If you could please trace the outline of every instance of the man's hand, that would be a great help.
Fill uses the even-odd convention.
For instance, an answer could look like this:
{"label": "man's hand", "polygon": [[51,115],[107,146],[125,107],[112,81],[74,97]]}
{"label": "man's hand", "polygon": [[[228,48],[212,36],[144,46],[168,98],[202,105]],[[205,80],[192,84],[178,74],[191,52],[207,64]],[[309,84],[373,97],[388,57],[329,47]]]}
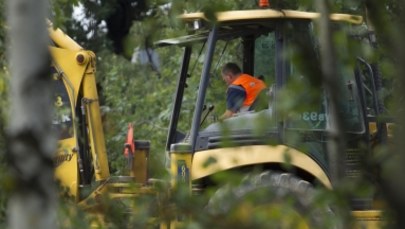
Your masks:
{"label": "man's hand", "polygon": [[234,112],[230,111],[231,110],[226,110],[224,114],[219,118],[220,121],[224,120],[233,116]]}

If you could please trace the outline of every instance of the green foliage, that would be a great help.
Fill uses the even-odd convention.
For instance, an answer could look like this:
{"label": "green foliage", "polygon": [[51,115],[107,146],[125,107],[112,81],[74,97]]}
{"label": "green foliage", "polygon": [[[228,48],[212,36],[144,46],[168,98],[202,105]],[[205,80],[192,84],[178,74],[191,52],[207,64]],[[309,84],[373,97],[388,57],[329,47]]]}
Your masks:
{"label": "green foliage", "polygon": [[207,1],[203,1],[193,0],[191,1],[187,1],[184,3],[175,3],[181,5],[183,5],[183,9],[187,10],[189,12],[194,12],[198,11],[207,12],[215,12],[228,10],[232,10],[251,9],[255,7],[257,2],[253,1],[245,1],[241,0],[231,1],[233,0],[217,1],[213,0]]}
{"label": "green foliage", "polygon": [[[122,158],[123,143],[125,142],[127,123],[132,122],[134,125],[136,139],[144,139],[151,140],[152,144],[152,161],[156,163],[156,171],[162,170],[163,165],[165,142],[171,106],[173,90],[176,84],[177,70],[170,68],[163,67],[159,75],[148,66],[136,65],[119,56],[106,52],[99,53],[98,60],[98,77],[102,90],[101,98],[104,104],[105,123],[106,137],[110,160],[113,170],[118,170],[117,162],[121,163],[119,158]],[[177,61],[176,55],[169,55],[169,52],[174,50],[163,50],[160,57],[166,57],[165,66],[174,66]]]}
{"label": "green foliage", "polygon": [[[126,162],[122,154],[128,123],[133,123],[135,128],[135,139],[146,139],[152,141],[151,159],[152,177],[162,177],[166,176],[165,161],[165,143],[173,100],[174,90],[179,73],[182,54],[180,49],[172,48],[156,49],[162,62],[159,74],[148,65],[133,64],[129,60],[135,47],[152,46],[153,42],[163,38],[172,37],[187,34],[182,25],[176,18],[179,13],[195,11],[202,11],[213,17],[215,11],[256,8],[256,2],[240,0],[213,1],[165,1],[153,0],[148,2],[155,11],[141,21],[133,22],[129,35],[125,38],[123,55],[117,55],[112,52],[112,45],[101,25],[111,9],[111,2],[103,1],[105,5],[99,5],[98,1],[52,0],[52,19],[55,25],[62,28],[85,48],[94,51],[97,55],[97,80],[99,88],[110,166],[113,174],[123,174]],[[144,220],[158,215],[158,220],[176,218],[175,214],[191,216],[182,228],[204,228],[217,226],[243,228],[272,226],[267,217],[278,219],[289,213],[291,204],[281,208],[276,206],[270,214],[250,204],[259,202],[263,194],[246,196],[247,203],[238,203],[244,208],[237,209],[224,218],[219,218],[205,213],[207,204],[217,187],[193,197],[186,190],[180,189],[168,195],[166,187],[158,188],[159,204],[156,199],[149,197],[130,204],[136,205],[140,213],[126,221],[126,208],[107,198],[105,204],[109,217],[102,228],[125,228],[128,224],[143,227],[149,223]],[[369,48],[369,44],[349,40],[353,28],[345,28],[334,34],[334,43],[339,51],[338,55],[343,72],[348,72],[355,64],[353,57],[358,54],[379,62],[387,86],[383,90],[383,96],[392,97],[391,81],[397,78],[395,58],[385,53],[395,50],[397,27],[390,26],[390,20],[401,21],[402,5],[395,1],[387,0],[379,3],[380,7],[371,9],[381,18],[371,17],[381,42],[377,50]],[[286,114],[294,110],[299,115],[314,104],[319,104],[319,89],[322,84],[320,76],[319,62],[315,61],[300,37],[294,41],[298,46],[286,53],[293,61],[296,68],[295,77],[305,73],[311,77],[309,82],[304,82],[297,79],[279,94],[280,112]],[[225,86],[220,77],[220,69],[223,63],[230,61],[241,63],[241,58],[237,56],[238,42],[227,44],[219,42],[211,71],[210,89],[205,103],[217,105],[207,124],[221,114],[224,109]],[[5,148],[4,131],[5,122],[4,118],[7,107],[6,95],[8,74],[6,65],[5,38],[6,34],[4,18],[0,19],[0,165],[5,163],[2,157]],[[188,131],[193,112],[203,58],[194,52],[190,65],[195,67],[190,76],[184,99],[180,128]],[[347,202],[340,203],[341,199],[346,199],[349,192],[358,194],[365,197],[370,196],[374,189],[369,182],[360,180],[349,181],[335,192],[322,191],[316,198],[320,205],[333,203],[346,209]],[[63,201],[60,211],[62,228],[87,228],[95,218],[85,218],[83,213],[70,203]],[[332,11],[363,13],[365,7],[362,1],[335,1]],[[313,9],[313,1],[299,0],[301,1],[272,1],[273,8],[306,9]],[[86,17],[92,22],[86,27],[71,18],[73,7],[81,2],[84,6]],[[213,178],[216,184],[230,183],[237,187],[240,183],[242,174],[222,173]],[[7,192],[0,192],[0,222],[4,221]],[[371,161],[378,162],[384,159],[388,150],[379,148],[374,154]],[[290,144],[299,146],[303,139],[297,135],[286,133]],[[8,184],[5,169],[0,166],[0,182],[2,191]],[[265,53],[274,52],[273,47],[269,47],[257,58],[266,62],[272,62]],[[172,2],[172,9],[167,11],[157,7],[168,2]],[[154,212],[146,211],[146,206],[157,206]],[[207,162],[207,167],[217,161],[216,157]],[[4,12],[4,1],[0,1],[0,11]],[[237,202],[233,199],[225,198],[221,201]],[[258,72],[267,72],[266,67]],[[385,164],[384,170],[392,164]],[[229,129],[224,128],[224,136]],[[290,160],[286,154],[286,163]],[[255,211],[254,215],[247,210]],[[287,165],[286,170],[292,169]],[[366,172],[364,177],[370,176]]]}
{"label": "green foliage", "polygon": [[71,16],[73,11],[73,7],[78,5],[79,1],[80,0],[51,0],[50,3],[51,9],[50,13],[51,17],[50,18],[54,25],[54,27],[61,28],[62,30],[66,30],[66,23],[72,20]]}

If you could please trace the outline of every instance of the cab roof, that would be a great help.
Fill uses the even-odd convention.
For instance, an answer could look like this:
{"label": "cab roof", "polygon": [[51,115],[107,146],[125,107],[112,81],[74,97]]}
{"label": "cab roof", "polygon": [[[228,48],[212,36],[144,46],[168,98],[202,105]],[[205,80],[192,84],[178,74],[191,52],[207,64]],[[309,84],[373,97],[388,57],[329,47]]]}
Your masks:
{"label": "cab roof", "polygon": [[[320,13],[291,10],[285,10],[263,9],[256,9],[252,10],[248,10],[230,11],[218,12],[215,14],[217,22],[245,21],[255,20],[260,19],[275,19],[279,18],[290,19],[316,19],[320,17]],[[359,24],[363,23],[363,18],[357,15],[343,14],[331,14],[330,19],[334,21],[339,21],[346,22],[354,24]],[[181,15],[179,18],[185,22],[189,22],[197,20],[203,20],[208,21],[207,17],[201,11],[196,13],[190,13]]]}
{"label": "cab roof", "polygon": [[[215,19],[218,25],[218,38],[223,38],[239,36],[242,34],[253,34],[262,33],[273,29],[276,22],[282,20],[315,20],[320,17],[320,13],[291,10],[258,9],[257,9],[252,10],[247,10],[231,11],[217,12],[215,15]],[[185,45],[196,42],[205,40],[208,35],[206,24],[211,22],[203,12],[182,14],[179,18],[184,22],[192,26],[196,23],[203,29],[196,30],[194,34],[180,37],[162,40],[155,43],[157,46],[178,45]],[[343,14],[330,14],[330,20],[338,22],[345,22],[351,24],[358,25],[363,23],[363,18],[357,15]]]}

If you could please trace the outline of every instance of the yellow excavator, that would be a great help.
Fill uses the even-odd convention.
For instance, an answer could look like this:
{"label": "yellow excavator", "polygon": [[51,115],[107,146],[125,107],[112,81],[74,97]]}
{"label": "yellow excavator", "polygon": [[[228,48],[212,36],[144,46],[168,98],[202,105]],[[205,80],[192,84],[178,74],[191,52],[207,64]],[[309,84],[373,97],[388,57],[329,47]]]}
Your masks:
{"label": "yellow excavator", "polygon": [[[193,193],[203,193],[213,187],[219,188],[206,206],[217,209],[213,214],[224,218],[231,209],[239,207],[224,204],[223,197],[238,193],[233,199],[242,203],[245,197],[263,190],[276,194],[270,199],[270,194],[254,205],[262,205],[270,209],[293,200],[300,207],[294,210],[298,215],[309,214],[309,220],[302,220],[305,228],[319,228],[319,216],[330,212],[329,207],[320,214],[312,201],[316,189],[333,189],[327,143],[330,138],[328,130],[330,114],[328,92],[319,87],[319,93],[311,94],[307,89],[312,87],[310,77],[298,67],[291,53],[298,50],[297,45],[307,45],[305,51],[314,58],[318,58],[319,47],[313,24],[320,17],[319,13],[265,8],[248,10],[219,12],[215,14],[215,20],[201,12],[181,15],[180,18],[190,30],[190,35],[162,40],[155,44],[160,47],[175,46],[183,50],[183,57],[174,97],[166,146],[171,176],[171,189],[181,185]],[[102,207],[99,201],[103,195],[123,201],[145,195],[155,195],[148,174],[149,141],[134,141],[130,129],[125,147],[127,155],[130,159],[131,175],[112,177],[109,172],[106,149],[96,85],[96,59],[94,53],[83,48],[61,31],[50,28],[49,32],[53,42],[50,48],[53,58],[52,69],[55,87],[55,105],[58,109],[53,123],[59,132],[59,149],[55,157],[56,177],[69,194],[85,209],[93,212]],[[344,129],[347,141],[345,155],[346,176],[354,178],[359,175],[362,156],[365,148],[368,154],[377,145],[385,143],[390,135],[390,125],[376,118],[383,113],[381,100],[378,95],[381,85],[380,75],[373,65],[354,55],[356,66],[350,71],[343,70],[338,73],[342,84],[340,111],[344,120]],[[211,95],[213,75],[218,64],[223,62],[224,56],[234,56],[234,61],[241,64],[243,72],[256,76],[262,76],[272,90],[266,90],[264,107],[253,107],[247,112],[238,114],[222,122],[202,123],[214,108],[204,109],[209,103],[220,103]],[[351,198],[353,216],[358,219],[357,228],[381,228],[381,209],[376,203],[374,196],[358,197]],[[342,14],[331,14],[330,19],[336,28],[351,27],[363,24],[362,16]],[[215,175],[236,170],[244,179],[244,183],[231,189],[216,183]],[[283,112],[283,96],[286,92],[297,101],[294,105],[298,108]],[[182,222],[178,218],[161,222],[160,228],[174,228]],[[184,97],[195,94],[195,102],[191,108],[184,104]],[[193,79],[198,80],[198,93],[192,88],[186,86],[188,81]],[[299,105],[304,103],[309,106],[298,109]],[[192,111],[192,119],[185,118]],[[180,130],[186,125],[189,130]]]}

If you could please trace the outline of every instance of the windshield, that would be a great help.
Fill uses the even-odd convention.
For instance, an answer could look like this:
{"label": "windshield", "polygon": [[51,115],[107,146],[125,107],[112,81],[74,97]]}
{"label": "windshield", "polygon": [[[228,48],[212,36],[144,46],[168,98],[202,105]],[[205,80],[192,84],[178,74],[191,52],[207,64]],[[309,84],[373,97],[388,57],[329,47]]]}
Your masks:
{"label": "windshield", "polygon": [[[281,105],[294,107],[288,113],[287,124],[287,128],[294,129],[319,130],[321,131],[327,129],[329,120],[329,100],[327,94],[321,86],[319,89],[319,93],[312,89],[306,77],[298,76],[295,78],[290,79],[287,88],[281,92],[295,99],[292,101],[285,101],[278,103]],[[343,76],[344,78],[340,100],[339,108],[338,112],[343,120],[345,131],[353,133],[362,133],[364,130],[363,118],[360,111],[360,104],[359,97],[356,95],[357,91],[353,73],[348,73]],[[286,103],[291,103],[291,105],[286,105]]]}
{"label": "windshield", "polygon": [[[238,62],[238,41],[220,41],[217,42],[213,60],[211,65],[210,76],[203,112],[204,117],[205,117],[203,125],[216,121],[220,115],[220,112],[225,109],[225,97],[226,85],[222,80],[220,71],[223,63],[230,61],[231,57]],[[206,43],[197,43],[192,46],[192,50],[189,67],[187,72],[188,74],[186,86],[184,90],[184,95],[182,101],[182,108],[180,112],[178,128],[182,130],[189,130],[191,126],[194,111],[199,88],[199,84],[205,56]],[[207,116],[206,114],[210,109],[210,112]]]}
{"label": "windshield", "polygon": [[255,42],[254,65],[254,76],[262,76],[269,86],[274,83],[275,69],[275,39],[274,32],[262,35],[256,38]]}
{"label": "windshield", "polygon": [[[232,37],[232,39],[223,39],[217,40],[212,60],[208,85],[206,89],[206,93],[203,111],[201,115],[201,130],[213,124],[217,123],[218,119],[226,111],[226,98],[227,86],[221,76],[222,67],[227,63],[232,62],[237,64],[242,70],[242,72],[249,74],[264,81],[266,85],[270,85],[274,83],[275,69],[274,44],[274,32],[250,37],[245,39],[244,37]],[[183,130],[189,130],[191,126],[194,111],[199,88],[199,83],[204,62],[206,43],[195,43],[192,47],[192,52],[188,71],[187,86],[185,89],[179,119],[178,129]],[[243,47],[246,42],[251,42],[253,52],[250,54],[252,62],[246,63],[247,50]],[[238,125],[241,129],[252,129],[251,123],[244,123],[245,127]],[[268,87],[266,88],[264,94],[267,94]],[[268,108],[268,101],[266,104],[264,108]]]}
{"label": "windshield", "polygon": [[[278,102],[281,113],[287,112],[287,128],[293,129],[312,130],[317,130],[322,131],[327,129],[329,120],[329,103],[328,92],[325,91],[322,82],[320,69],[319,46],[317,38],[314,35],[314,28],[312,23],[308,22],[300,22],[298,23],[292,23],[290,28],[294,28],[294,33],[288,32],[290,45],[286,52],[286,56],[290,59],[288,66],[289,73],[285,87],[281,90]],[[343,120],[344,128],[346,132],[357,133],[364,133],[364,125],[363,118],[361,113],[360,104],[354,72],[353,70],[343,66],[341,63],[336,63],[340,85],[335,87],[340,89],[338,109],[339,114]]]}

